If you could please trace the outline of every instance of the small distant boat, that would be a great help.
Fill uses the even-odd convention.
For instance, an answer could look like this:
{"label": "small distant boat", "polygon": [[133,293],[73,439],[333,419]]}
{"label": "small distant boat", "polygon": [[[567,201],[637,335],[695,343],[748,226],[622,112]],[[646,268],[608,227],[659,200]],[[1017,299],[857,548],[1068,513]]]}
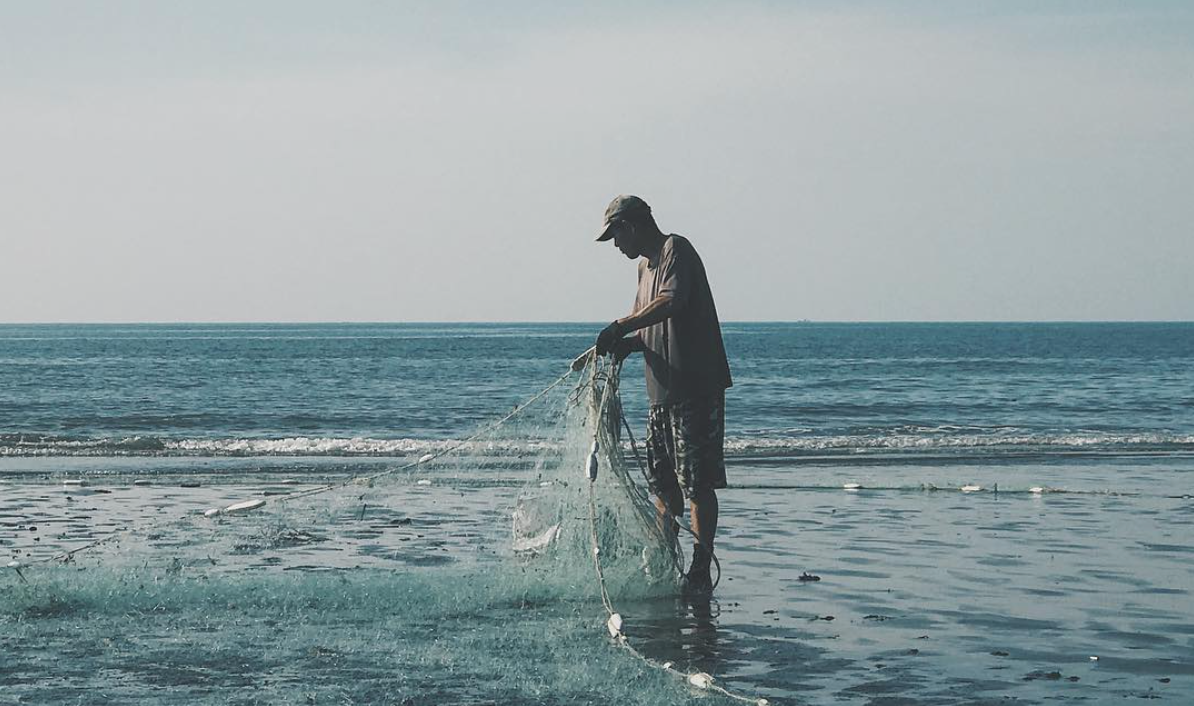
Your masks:
{"label": "small distant boat", "polygon": [[961,492],[966,493],[978,492],[983,490],[981,485],[966,485],[961,487]]}

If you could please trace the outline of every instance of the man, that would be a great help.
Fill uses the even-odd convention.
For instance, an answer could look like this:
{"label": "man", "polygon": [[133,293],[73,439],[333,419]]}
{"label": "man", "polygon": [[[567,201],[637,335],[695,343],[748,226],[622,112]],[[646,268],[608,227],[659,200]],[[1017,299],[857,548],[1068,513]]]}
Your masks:
{"label": "man", "polygon": [[657,226],[649,206],[637,196],[617,196],[608,206],[599,242],[611,240],[630,259],[642,258],[638,267],[638,288],[633,313],[608,325],[597,338],[597,353],[615,355],[619,360],[632,352],[643,352],[650,409],[646,442],[649,482],[661,515],[683,516],[683,498],[689,500],[691,525],[698,538],[684,586],[689,593],[706,593],[712,590],[710,566],[718,518],[716,489],[727,487],[724,458],[724,392],[732,383],[716,310],[702,261],[688,239],[678,235],[664,235]]}

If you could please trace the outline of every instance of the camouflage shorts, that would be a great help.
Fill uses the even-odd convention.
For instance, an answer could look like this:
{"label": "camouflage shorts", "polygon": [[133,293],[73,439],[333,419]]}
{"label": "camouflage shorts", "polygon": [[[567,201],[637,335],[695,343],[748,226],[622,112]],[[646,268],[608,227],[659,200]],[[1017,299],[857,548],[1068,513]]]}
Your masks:
{"label": "camouflage shorts", "polygon": [[724,436],[724,392],[668,405],[651,405],[649,413],[646,446],[651,491],[658,496],[673,492],[678,486],[685,496],[691,498],[693,492],[711,489],[725,488],[727,484],[723,450]]}

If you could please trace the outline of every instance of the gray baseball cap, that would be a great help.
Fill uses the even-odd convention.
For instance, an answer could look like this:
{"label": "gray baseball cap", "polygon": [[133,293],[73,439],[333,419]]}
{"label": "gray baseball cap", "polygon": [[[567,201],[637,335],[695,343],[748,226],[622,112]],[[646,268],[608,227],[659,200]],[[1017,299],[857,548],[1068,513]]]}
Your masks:
{"label": "gray baseball cap", "polygon": [[631,195],[619,195],[611,201],[605,212],[603,227],[600,235],[596,238],[597,242],[606,241],[613,237],[612,224],[616,221],[621,220],[632,214],[641,213],[649,214],[651,210],[647,203],[639,197]]}

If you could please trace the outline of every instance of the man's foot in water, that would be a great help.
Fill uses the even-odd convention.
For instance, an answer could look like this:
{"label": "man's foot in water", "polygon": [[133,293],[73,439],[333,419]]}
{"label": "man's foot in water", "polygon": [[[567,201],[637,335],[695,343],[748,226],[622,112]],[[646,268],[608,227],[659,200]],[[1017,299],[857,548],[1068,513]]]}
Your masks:
{"label": "man's foot in water", "polygon": [[701,545],[694,545],[692,563],[682,583],[682,591],[684,595],[692,597],[703,597],[711,595],[713,591],[713,584],[710,571],[711,557]]}
{"label": "man's foot in water", "polygon": [[711,595],[713,591],[713,586],[709,570],[705,569],[704,571],[690,571],[685,577],[682,583],[682,591],[685,596],[692,597],[707,597]]}

